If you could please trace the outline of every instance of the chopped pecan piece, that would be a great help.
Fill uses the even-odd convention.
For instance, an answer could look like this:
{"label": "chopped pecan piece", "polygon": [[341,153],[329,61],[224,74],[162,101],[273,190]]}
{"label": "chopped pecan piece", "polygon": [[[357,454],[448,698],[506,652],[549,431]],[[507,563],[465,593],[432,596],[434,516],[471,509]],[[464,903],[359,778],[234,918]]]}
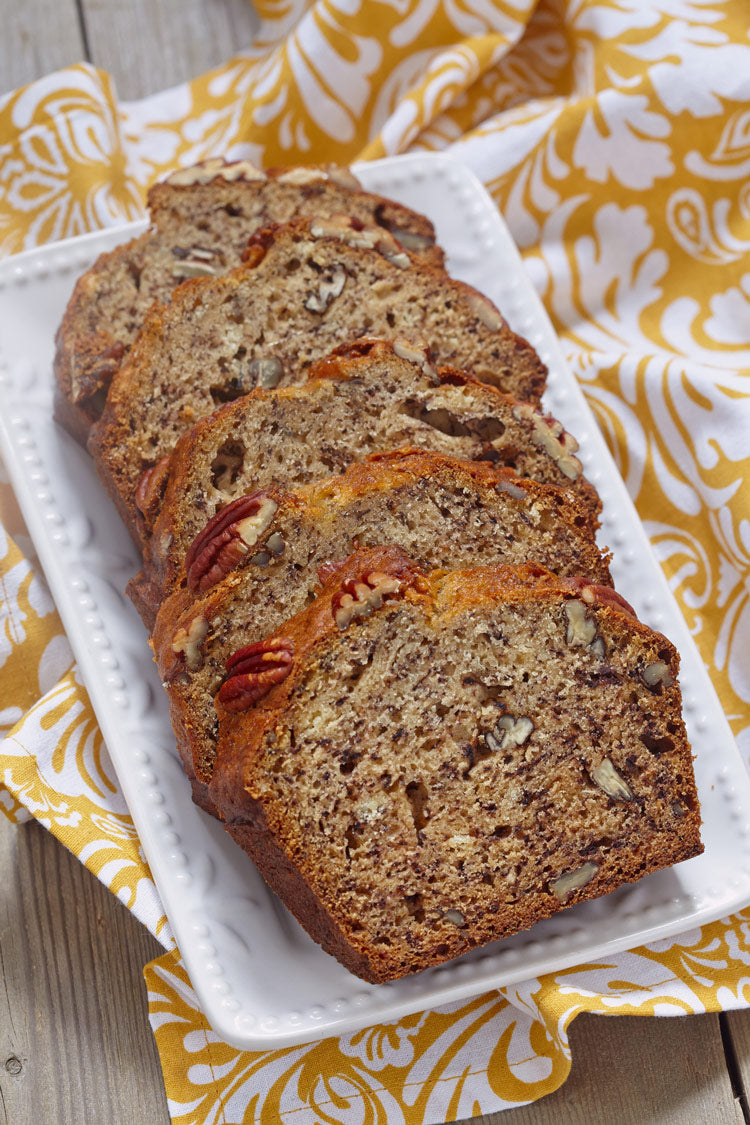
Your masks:
{"label": "chopped pecan piece", "polygon": [[632,801],[635,797],[629,785],[616,769],[610,759],[605,757],[596,767],[591,770],[590,778],[609,796],[615,800]]}
{"label": "chopped pecan piece", "polygon": [[440,380],[437,371],[432,362],[432,357],[429,347],[425,341],[421,340],[410,341],[404,337],[397,337],[392,342],[393,351],[399,357],[420,367],[423,373],[435,384],[439,384]]}
{"label": "chopped pecan piece", "polygon": [[534,722],[527,716],[516,717],[507,713],[498,719],[493,730],[485,733],[484,737],[487,745],[491,751],[496,752],[501,751],[525,744],[534,729]]}
{"label": "chopped pecan piece", "polygon": [[289,674],[293,665],[294,645],[290,638],[280,637],[257,642],[235,652],[226,662],[228,678],[219,690],[217,698],[227,711],[234,713],[247,709],[260,700],[276,685],[282,682]]}
{"label": "chopped pecan piece", "polygon": [[386,226],[390,233],[409,251],[413,251],[417,252],[425,250],[435,245],[435,239],[432,235],[424,234],[394,226],[390,227]]}
{"label": "chopped pecan piece", "polygon": [[172,247],[172,255],[176,259],[172,266],[172,275],[177,278],[189,278],[209,276],[215,276],[221,271],[222,265],[221,259],[217,252],[199,246],[187,247]]}
{"label": "chopped pecan piece", "polygon": [[[197,671],[203,665],[202,645],[208,632],[209,623],[201,614],[191,620],[187,628],[182,627],[173,635],[172,650],[176,656],[183,656],[188,671]],[[173,674],[178,670],[178,664],[168,678],[173,678]]]}
{"label": "chopped pecan piece", "polygon": [[561,423],[552,417],[543,415],[528,403],[517,403],[513,408],[513,415],[519,420],[531,423],[531,440],[545,450],[556,463],[563,474],[571,480],[576,480],[582,475],[582,464],[575,455],[579,448],[577,440],[562,427]]}
{"label": "chopped pecan piece", "polygon": [[196,537],[187,553],[185,563],[189,589],[193,592],[202,592],[218,582],[238,564],[270,524],[278,506],[276,501],[260,490],[250,495],[239,498],[218,511]]}
{"label": "chopped pecan piece", "polygon": [[92,389],[103,382],[109,382],[120,366],[126,350],[123,341],[116,341],[95,356],[92,363],[97,365],[92,367],[87,374],[87,380],[92,384]]}
{"label": "chopped pecan piece", "polygon": [[580,867],[562,875],[550,884],[550,890],[562,903],[573,893],[590,882],[598,874],[598,865],[594,862],[587,862]]}
{"label": "chopped pecan piece", "polygon": [[646,665],[639,672],[640,676],[643,681],[650,689],[655,690],[661,685],[668,687],[673,684],[674,679],[667,664],[663,661],[659,660]]}
{"label": "chopped pecan piece", "polygon": [[272,389],[277,386],[283,374],[283,366],[280,360],[274,356],[253,359],[249,365],[249,373],[254,382],[252,386],[257,386],[267,389]]}
{"label": "chopped pecan piece", "polygon": [[577,600],[571,600],[565,603],[565,613],[567,621],[566,636],[567,645],[582,647],[600,658],[604,658],[606,654],[606,647],[605,642],[598,630],[596,621],[587,614],[585,602]]}
{"label": "chopped pecan piece", "polygon": [[266,174],[257,168],[247,160],[228,162],[220,157],[214,157],[203,161],[190,167],[178,170],[167,177],[166,182],[173,186],[191,186],[195,184],[207,184],[218,177],[227,181],[242,180],[266,180]]}
{"label": "chopped pecan piece", "polygon": [[335,621],[339,629],[345,630],[355,617],[365,617],[370,615],[374,609],[380,608],[386,596],[398,594],[401,588],[401,582],[392,576],[381,572],[373,572],[358,579],[348,579],[343,585],[342,589],[333,597],[332,610]]}
{"label": "chopped pecan piece", "polygon": [[297,186],[304,186],[316,182],[325,181],[329,178],[327,172],[322,168],[313,168],[301,166],[295,166],[276,176],[276,181],[279,183],[291,184]]}
{"label": "chopped pecan piece", "polygon": [[148,519],[151,510],[155,502],[160,499],[166,482],[165,470],[171,456],[167,454],[142,474],[136,491],[135,500],[136,507],[139,513]]}
{"label": "chopped pecan piece", "polygon": [[303,304],[308,311],[321,314],[327,311],[333,300],[339,296],[343,290],[348,276],[343,266],[339,264],[335,264],[323,274],[318,284],[317,290],[310,293]]}
{"label": "chopped pecan piece", "polygon": [[467,302],[475,314],[487,328],[493,331],[499,331],[507,327],[506,321],[487,297],[475,290],[469,289],[466,294]]}

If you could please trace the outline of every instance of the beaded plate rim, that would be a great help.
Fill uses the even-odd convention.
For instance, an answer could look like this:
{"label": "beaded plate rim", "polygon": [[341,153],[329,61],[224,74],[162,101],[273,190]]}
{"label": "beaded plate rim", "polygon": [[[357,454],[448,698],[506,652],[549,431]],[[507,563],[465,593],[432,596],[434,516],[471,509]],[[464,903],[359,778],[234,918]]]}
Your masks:
{"label": "beaded plate rim", "polygon": [[[469,168],[443,154],[412,154],[354,166],[365,187],[425,212],[434,221],[452,271],[493,298],[513,328],[532,342],[551,372],[543,404],[577,435],[586,476],[599,488],[604,506],[600,539],[614,550],[613,577],[642,620],[667,634],[680,650],[686,723],[696,758],[696,774],[704,815],[705,854],[600,899],[571,908],[521,934],[405,980],[373,987],[352,976],[315,946],[269,892],[247,859],[214,822],[193,805],[175,750],[155,669],[142,667],[148,651],[141,623],[120,592],[137,566],[136,552],[99,486],[88,457],[50,419],[52,339],[74,280],[99,254],[144,231],[145,221],[115,227],[25,252],[0,263],[0,446],[28,527],[79,665],[190,978],[209,1022],[221,1038],[246,1051],[289,1046],[352,1031],[668,937],[725,915],[750,901],[750,783],[714,689],[590,409],[567,366],[550,323],[494,203]],[[285,984],[291,956],[305,1003],[293,1004]]]}

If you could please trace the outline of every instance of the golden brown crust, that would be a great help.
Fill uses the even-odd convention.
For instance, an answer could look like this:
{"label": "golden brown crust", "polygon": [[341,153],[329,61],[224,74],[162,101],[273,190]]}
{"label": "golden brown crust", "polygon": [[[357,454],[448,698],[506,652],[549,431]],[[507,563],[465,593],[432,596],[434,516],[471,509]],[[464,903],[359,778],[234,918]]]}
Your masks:
{"label": "golden brown crust", "polygon": [[[436,243],[434,229],[429,219],[376,194],[366,192],[348,169],[333,165],[281,168],[226,179],[247,163],[216,160],[181,171],[177,177],[204,171],[200,182],[189,184],[167,180],[152,187],[147,198],[153,224],[145,234],[99,257],[92,267],[78,280],[57,334],[54,368],[57,387],[56,419],[84,445],[92,424],[100,417],[111,378],[123,363],[152,300],[167,301],[177,280],[159,259],[184,245],[209,243],[211,252],[221,257],[209,267],[221,272],[239,264],[241,249],[257,227],[272,218],[288,218],[292,213],[327,214],[346,207],[359,216],[367,216],[408,243],[413,253],[438,268],[442,268],[444,254]],[[224,212],[224,247],[221,242],[222,231],[217,219]],[[201,231],[201,216],[211,224],[207,234]],[[113,324],[112,309],[123,315]],[[140,292],[142,278],[149,296]]]}
{"label": "golden brown crust", "polygon": [[[561,489],[521,480],[508,471],[422,451],[396,451],[350,466],[345,475],[288,492],[270,487],[247,503],[240,498],[214,516],[189,553],[180,580],[155,617],[153,645],[161,679],[169,685],[169,701],[182,759],[191,763],[188,771],[200,788],[200,803],[211,772],[215,715],[210,684],[232,650],[258,641],[283,618],[296,611],[359,544],[363,526],[372,545],[374,526],[377,542],[397,544],[430,567],[518,561],[532,554],[563,574],[587,573],[586,583],[570,579],[571,588],[601,591],[610,580],[606,554],[596,547],[591,514]],[[248,515],[255,516],[269,499],[277,505],[253,547],[242,547],[232,529]],[[128,590],[148,624],[152,622],[154,592],[139,579]],[[187,668],[183,645],[174,648],[175,638],[186,638],[198,628],[200,638],[193,669]],[[204,637],[201,622],[208,623]]]}
{"label": "golden brown crust", "polygon": [[[562,903],[546,890],[527,895],[523,903],[504,908],[502,926],[492,919],[470,935],[458,929],[444,941],[442,951],[434,951],[427,957],[405,958],[397,965],[381,951],[344,934],[278,840],[274,825],[268,825],[259,802],[249,802],[249,819],[225,824],[226,830],[250,857],[269,886],[292,911],[312,939],[353,973],[371,983],[383,983],[436,966],[476,948],[528,929],[559,911]],[[572,893],[565,902],[565,908],[610,893],[625,884],[637,882],[648,874],[691,858],[704,850],[696,844],[697,832],[695,825],[686,824],[684,832],[669,841],[663,841],[660,855],[615,854],[599,864],[597,875],[585,886]]]}
{"label": "golden brown crust", "polygon": [[[517,400],[452,368],[432,369],[426,348],[413,361],[395,353],[400,342],[365,340],[337,350],[314,369],[325,377],[309,380],[304,386],[268,391],[258,389],[236,402],[226,404],[182,436],[159,474],[160,487],[151,489],[157,501],[141,507],[139,522],[145,565],[138,581],[157,589],[171,590],[188,544],[223,499],[205,481],[210,479],[217,452],[229,441],[248,446],[233,496],[266,484],[268,464],[281,466],[272,478],[290,484],[326,476],[374,450],[384,451],[403,444],[511,466],[520,476],[566,487],[589,512],[580,516],[581,525],[597,526],[600,501],[594,489],[581,474],[574,480],[561,471],[554,456],[535,442],[536,428],[548,429],[541,412],[516,417]],[[277,451],[272,433],[281,426],[285,437],[284,449]],[[561,430],[569,449],[574,439]]]}
{"label": "golden brown crust", "polygon": [[[270,489],[268,495],[283,496],[286,507],[309,511],[313,520],[323,520],[327,504],[342,509],[365,497],[395,490],[407,482],[441,475],[457,489],[468,488],[507,494],[511,513],[540,505],[550,513],[547,519],[569,527],[579,546],[578,566],[591,579],[606,584],[611,583],[608,566],[609,553],[599,551],[594,542],[599,519],[584,497],[572,491],[518,477],[511,469],[484,461],[469,462],[432,451],[408,448],[377,453],[349,465],[342,475],[299,487],[292,494]],[[146,559],[143,570],[133,583],[134,598],[147,626],[152,627],[159,604],[173,591],[184,588],[187,600],[191,597],[181,550],[175,552],[173,543],[163,561],[154,554]],[[559,561],[566,568],[569,561],[565,553]],[[161,521],[157,529],[157,536],[167,524]],[[245,565],[246,556],[235,565]]]}
{"label": "golden brown crust", "polygon": [[[374,328],[392,338],[406,331],[429,336],[443,362],[460,361],[486,382],[499,379],[506,390],[514,388],[518,396],[537,402],[544,388],[547,370],[526,342],[509,330],[490,302],[468,286],[411,257],[381,231],[362,230],[343,216],[338,225],[350,231],[351,240],[312,220],[299,219],[259,234],[272,246],[261,261],[216,278],[191,279],[176,288],[169,306],[150,315],[127,361],[112,382],[104,414],[92,432],[89,448],[108,487],[122,496],[121,504],[135,524],[134,494],[143,471],[171,449],[186,429],[215,410],[218,403],[246,395],[260,377],[259,363],[277,364],[274,386],[303,382],[309,365],[345,335],[356,336]],[[269,324],[284,323],[285,331],[268,340]],[[407,290],[395,301],[391,291],[404,285]]]}
{"label": "golden brown crust", "polygon": [[[213,798],[227,820],[240,815],[249,794],[247,778],[254,758],[260,748],[265,730],[282,716],[309,654],[321,641],[338,635],[334,606],[346,584],[372,572],[383,573],[396,578],[400,584],[399,598],[420,602],[436,616],[453,617],[470,609],[504,603],[521,604],[548,597],[575,598],[578,592],[575,586],[535,562],[513,567],[480,567],[467,570],[437,570],[426,574],[401,548],[387,546],[362,549],[351,554],[325,581],[318,596],[309,608],[291,618],[268,636],[268,641],[283,636],[292,640],[295,658],[291,675],[254,706],[240,716],[227,716],[217,701],[217,710],[224,729],[210,790]],[[603,612],[628,620],[628,627],[650,637],[655,636],[677,671],[679,655],[667,639],[651,630],[622,608],[601,601]]]}
{"label": "golden brown crust", "polygon": [[[240,823],[226,825],[226,829],[238,845],[253,858],[262,876],[285,903],[296,903],[295,913],[311,937],[327,952],[342,962],[353,972],[366,980],[375,981],[388,979],[386,975],[380,976],[369,951],[356,951],[327,912],[318,898],[279,844],[275,834],[265,821],[262,808],[258,806],[254,817]],[[213,811],[207,806],[206,811]]]}
{"label": "golden brown crust", "polygon": [[[476,946],[528,927],[565,906],[607,893],[650,872],[700,854],[699,815],[689,748],[681,721],[677,654],[666,638],[649,630],[613,599],[609,590],[558,579],[534,564],[519,568],[478,568],[470,571],[421,573],[395,548],[357,552],[330,576],[316,602],[266,639],[269,646],[283,633],[285,648],[294,653],[292,667],[285,679],[242,713],[227,714],[219,701],[220,742],[209,794],[230,832],[250,854],[273,889],[281,895],[313,937],[354,972],[372,981],[384,981],[434,965]],[[634,810],[647,830],[642,842],[629,831],[603,842],[595,834],[571,871],[567,851],[542,884],[515,901],[500,898],[493,907],[490,889],[471,925],[456,910],[457,924],[440,935],[440,945],[402,942],[394,953],[336,915],[336,887],[341,872],[324,870],[311,886],[303,854],[287,821],[296,819],[264,795],[271,792],[258,770],[268,747],[280,747],[306,683],[328,665],[328,655],[339,651],[342,632],[335,615],[343,592],[372,575],[397,577],[400,587],[366,618],[354,618],[344,631],[364,629],[368,637],[378,636],[374,621],[398,621],[399,605],[420,605],[426,631],[447,627],[459,612],[463,623],[501,603],[520,607],[582,605],[585,592],[586,606],[610,641],[620,637],[640,662],[633,674],[645,685],[644,669],[659,667],[659,680],[643,690],[651,709],[663,710],[670,718],[668,748],[643,736],[655,756],[653,801],[664,805],[656,828],[644,790],[634,797],[607,757],[611,779],[597,782],[600,808],[621,796],[611,780],[623,787],[629,804],[620,805],[622,825],[629,824],[627,809]],[[648,709],[642,715],[649,731]],[[600,753],[614,753],[606,744]]]}
{"label": "golden brown crust", "polygon": [[127,284],[129,274],[122,264],[141,255],[151,236],[147,232],[121,246],[99,256],[91,268],[78,279],[56,334],[53,367],[55,379],[55,419],[80,443],[85,444],[92,424],[100,416],[104,403],[102,389],[106,387],[125,354],[125,346],[98,317],[96,301],[100,277],[111,274],[117,277],[119,284]]}

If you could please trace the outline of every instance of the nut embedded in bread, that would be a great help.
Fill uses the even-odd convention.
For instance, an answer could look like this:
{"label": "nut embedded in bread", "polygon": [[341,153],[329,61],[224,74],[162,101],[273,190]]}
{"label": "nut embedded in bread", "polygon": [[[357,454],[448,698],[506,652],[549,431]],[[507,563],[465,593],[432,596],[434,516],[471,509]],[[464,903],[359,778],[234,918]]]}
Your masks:
{"label": "nut embedded in bread", "polygon": [[529,344],[511,331],[489,300],[470,287],[411,257],[383,228],[369,228],[341,216],[337,221],[301,219],[260,232],[252,240],[248,264],[220,278],[187,281],[175,291],[169,305],[151,312],[127,361],[113,379],[103,416],[93,430],[89,446],[101,476],[132,527],[135,520],[133,497],[142,472],[171,450],[181,434],[220,405],[243,396],[258,386],[270,388],[304,382],[310,365],[344,341],[370,335],[426,339],[438,364],[454,364],[522,399],[538,402],[544,388],[547,370]]}
{"label": "nut embedded in bread", "polygon": [[[395,548],[359,552],[334,574],[316,601],[255,648],[251,660],[230,662],[217,701],[221,734],[209,793],[227,828],[316,941],[367,981],[386,981],[423,969],[523,929],[573,903],[592,898],[701,852],[698,805],[677,680],[678,656],[668,640],[639,623],[614,592],[582,581],[556,578],[538,567],[491,568],[424,574]],[[274,662],[274,683],[261,685],[257,678],[263,652]]]}
{"label": "nut embedded in bread", "polygon": [[507,470],[461,461],[437,453],[395,453],[351,466],[344,475],[288,492],[275,487],[238,499],[218,512],[190,546],[181,583],[157,614],[153,643],[160,676],[167,686],[172,717],[180,751],[197,802],[205,806],[215,749],[216,719],[213,697],[228,657],[235,651],[264,637],[305,606],[319,589],[319,577],[339,565],[357,547],[395,543],[428,568],[525,562],[530,556],[560,574],[585,574],[592,583],[610,584],[607,556],[597,548],[594,537],[595,521],[590,509],[562,489],[518,478]]}
{"label": "nut embedded in bread", "polygon": [[[326,477],[371,454],[399,447],[418,447],[473,460],[486,460],[512,468],[518,475],[569,488],[597,514],[600,505],[594,489],[583,477],[575,440],[553,420],[490,387],[452,369],[435,370],[424,348],[366,340],[336,350],[310,373],[323,375],[301,387],[255,392],[207,417],[181,438],[171,457],[148,473],[141,491],[140,513],[145,565],[132,590],[147,621],[165,591],[171,589],[190,543],[214,513],[236,497],[274,483],[289,486]],[[559,429],[551,449],[548,437]]]}
{"label": "nut embedded in bread", "polygon": [[149,231],[100,258],[78,281],[58,333],[55,363],[57,420],[84,443],[92,423],[101,415],[111,377],[123,363],[152,303],[168,301],[174,287],[188,278],[217,276],[239,265],[249,237],[270,222],[284,222],[298,215],[321,217],[343,212],[392,234],[411,252],[439,267],[444,255],[435,242],[435,233],[430,220],[394,202],[365,191],[348,168],[330,165],[259,170],[247,161],[226,162],[219,157],[176,172],[151,188],[147,200],[152,222]]}

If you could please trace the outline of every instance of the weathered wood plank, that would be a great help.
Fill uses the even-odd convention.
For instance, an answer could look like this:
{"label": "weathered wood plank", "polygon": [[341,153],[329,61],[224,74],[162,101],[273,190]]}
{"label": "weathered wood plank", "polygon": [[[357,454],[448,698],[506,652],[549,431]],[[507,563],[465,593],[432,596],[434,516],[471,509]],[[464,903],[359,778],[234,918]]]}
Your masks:
{"label": "weathered wood plank", "polygon": [[77,13],[76,0],[23,0],[23,3],[3,4],[3,28],[0,37],[0,93],[9,91],[65,66],[85,60],[85,47]]}
{"label": "weathered wood plank", "polygon": [[168,1125],[169,1119],[158,1057],[148,1021],[143,965],[163,951],[159,945],[102,884],[42,828],[34,823],[15,828],[0,816],[0,973],[0,1121],[19,1125],[26,1122],[106,1122],[110,1125]]}
{"label": "weathered wood plank", "polygon": [[25,959],[25,941],[22,926],[16,862],[15,831],[0,814],[0,1122],[24,1121],[24,1116],[20,1109],[26,1102],[24,1069],[30,1054],[30,1007],[25,1001],[25,977],[23,970]]}
{"label": "weathered wood plank", "polygon": [[[105,1121],[110,1125],[165,1125],[169,1121],[155,1045],[148,1024],[141,966],[161,949],[110,894],[38,825],[14,829],[0,816],[0,1123]],[[733,1097],[715,1015],[676,1020],[583,1017],[572,1026],[573,1072],[561,1090],[534,1105],[477,1119],[477,1125],[572,1125],[605,1122],[664,1125],[744,1120],[739,1098]],[[83,0],[83,13],[93,61],[113,74],[121,98],[136,98],[194,76],[218,64],[249,42],[258,21],[248,0]],[[27,0],[7,7],[0,45],[0,84],[6,91],[86,56],[75,0]],[[750,1085],[750,1012],[737,1012],[727,1017],[744,1092]]]}
{"label": "weathered wood plank", "polygon": [[258,18],[250,0],[139,0],[83,0],[82,7],[91,56],[98,66],[112,74],[119,96],[125,99],[135,99],[195,77],[227,60],[239,49],[248,45],[258,24]]}
{"label": "weathered wood plank", "polygon": [[573,1068],[567,1082],[556,1092],[529,1106],[475,1119],[475,1125],[582,1125],[606,1123],[621,1125],[704,1125],[715,1122],[744,1123],[740,1104],[735,1100],[725,1063],[718,1015],[705,1015],[670,1019],[582,1015],[574,1023],[571,1030]]}
{"label": "weathered wood plank", "polygon": [[731,1056],[730,1064],[734,1073],[738,1093],[746,1114],[746,1119],[750,1121],[750,1010],[741,1010],[725,1013],[721,1018],[729,1040],[728,1049]]}
{"label": "weathered wood plank", "polygon": [[[168,1118],[158,1060],[148,1023],[141,966],[161,949],[115,899],[42,829],[34,824],[16,829],[2,821],[0,830],[0,974],[0,1094],[8,1122],[102,1120],[112,1124],[166,1125]],[[718,1020],[714,1015],[668,1020],[581,1016],[572,1027],[573,1071],[561,1090],[533,1105],[477,1119],[476,1125],[575,1125],[585,1122],[617,1121],[619,1125],[702,1125],[709,1121],[743,1122],[725,1065]],[[738,1057],[747,1069],[750,1056],[750,1012],[733,1014]]]}

